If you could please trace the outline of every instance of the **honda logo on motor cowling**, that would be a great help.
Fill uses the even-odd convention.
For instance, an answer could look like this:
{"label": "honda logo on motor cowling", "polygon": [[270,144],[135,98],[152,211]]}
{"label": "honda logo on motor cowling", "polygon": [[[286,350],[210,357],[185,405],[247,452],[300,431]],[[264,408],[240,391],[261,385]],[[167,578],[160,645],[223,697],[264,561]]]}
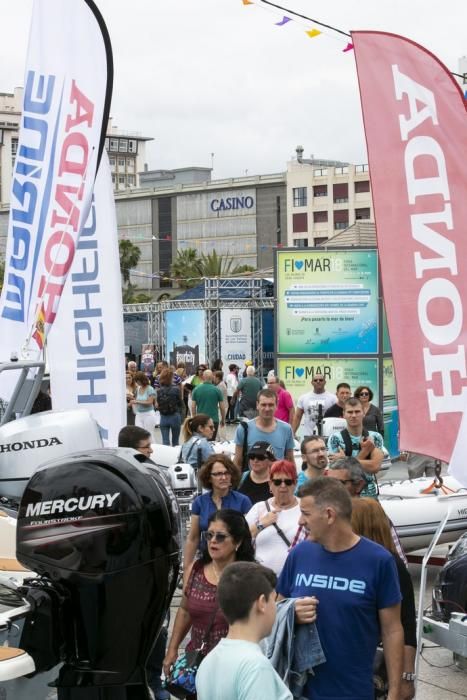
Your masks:
{"label": "honda logo on motor cowling", "polygon": [[73,513],[76,511],[83,511],[94,510],[98,508],[110,508],[120,494],[120,492],[112,494],[99,494],[79,497],[72,497],[68,499],[58,499],[43,501],[36,503],[28,503],[25,517],[36,517],[46,515]]}

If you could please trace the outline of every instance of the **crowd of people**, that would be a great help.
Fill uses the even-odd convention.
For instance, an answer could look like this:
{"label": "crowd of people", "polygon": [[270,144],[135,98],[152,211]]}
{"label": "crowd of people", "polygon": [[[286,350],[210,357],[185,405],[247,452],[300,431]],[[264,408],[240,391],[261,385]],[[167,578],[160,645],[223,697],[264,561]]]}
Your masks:
{"label": "crowd of people", "polygon": [[[183,425],[181,459],[191,464],[197,473],[200,492],[193,501],[183,560],[183,594],[170,637],[161,635],[147,667],[156,699],[170,697],[161,680],[161,669],[168,678],[186,640],[186,650],[204,650],[191,698],[203,700],[303,697],[312,700],[369,700],[374,698],[373,665],[378,656],[384,661],[387,686],[381,697],[409,700],[414,696],[416,636],[414,592],[403,549],[395,530],[378,501],[377,475],[383,459],[382,418],[369,387],[359,386],[352,394],[350,386],[341,382],[333,395],[325,390],[325,377],[314,375],[311,391],[299,398],[296,408],[275,375],[268,376],[266,386],[256,378],[251,364],[235,386],[227,377],[225,392],[218,388],[223,379],[221,369],[198,368],[194,376],[178,382],[171,367],[158,367],[153,382],[143,380],[140,373],[133,374],[137,390],[126,375],[133,396],[128,403],[143,409],[135,412],[135,425],[122,429],[119,445],[132,447],[151,458],[153,437],[149,423],[137,418],[147,413],[150,395],[154,397],[152,411],[161,406],[160,391],[168,387],[182,417],[185,386],[189,382],[191,395]],[[219,425],[237,420],[237,404],[243,418],[235,429],[233,457],[215,451],[212,441]],[[317,423],[325,415],[344,418],[346,427],[331,434],[327,442],[316,433]],[[301,443],[302,470],[297,469],[294,454],[294,435],[303,419],[305,436]],[[177,424],[172,420],[170,428],[178,439]],[[283,393],[281,417],[276,416]]]}

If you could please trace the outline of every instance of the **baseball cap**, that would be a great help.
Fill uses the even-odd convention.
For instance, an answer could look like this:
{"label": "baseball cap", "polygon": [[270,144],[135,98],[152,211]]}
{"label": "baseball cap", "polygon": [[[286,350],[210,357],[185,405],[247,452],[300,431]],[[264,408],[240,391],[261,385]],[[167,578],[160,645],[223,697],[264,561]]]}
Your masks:
{"label": "baseball cap", "polygon": [[245,364],[246,367],[254,365],[252,364],[254,363],[250,360],[246,360],[244,364]]}
{"label": "baseball cap", "polygon": [[272,461],[276,460],[275,459],[275,455],[272,446],[268,442],[264,441],[256,441],[251,447],[248,451],[248,457],[253,456],[262,456]]}

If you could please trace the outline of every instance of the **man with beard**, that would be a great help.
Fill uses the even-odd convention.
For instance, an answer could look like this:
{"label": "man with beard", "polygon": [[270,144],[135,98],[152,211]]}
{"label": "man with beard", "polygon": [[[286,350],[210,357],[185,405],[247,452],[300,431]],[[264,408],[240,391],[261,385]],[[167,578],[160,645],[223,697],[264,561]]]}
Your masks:
{"label": "man with beard", "polygon": [[304,439],[301,444],[301,452],[303,461],[302,472],[298,475],[297,488],[308,481],[317,477],[323,475],[323,471],[328,465],[328,455],[326,446],[323,439],[318,436],[309,436]]}

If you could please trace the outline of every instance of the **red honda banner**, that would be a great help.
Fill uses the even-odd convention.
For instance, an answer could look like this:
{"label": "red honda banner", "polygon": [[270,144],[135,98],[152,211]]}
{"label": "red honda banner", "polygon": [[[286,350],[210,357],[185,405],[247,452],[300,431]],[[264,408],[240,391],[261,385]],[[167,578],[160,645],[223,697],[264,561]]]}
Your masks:
{"label": "red honda banner", "polygon": [[395,368],[400,416],[400,447],[449,461],[457,438],[467,398],[466,342],[467,338],[467,119],[462,92],[446,68],[428,50],[403,37],[379,32],[353,32],[353,37],[366,135],[385,303]]}

